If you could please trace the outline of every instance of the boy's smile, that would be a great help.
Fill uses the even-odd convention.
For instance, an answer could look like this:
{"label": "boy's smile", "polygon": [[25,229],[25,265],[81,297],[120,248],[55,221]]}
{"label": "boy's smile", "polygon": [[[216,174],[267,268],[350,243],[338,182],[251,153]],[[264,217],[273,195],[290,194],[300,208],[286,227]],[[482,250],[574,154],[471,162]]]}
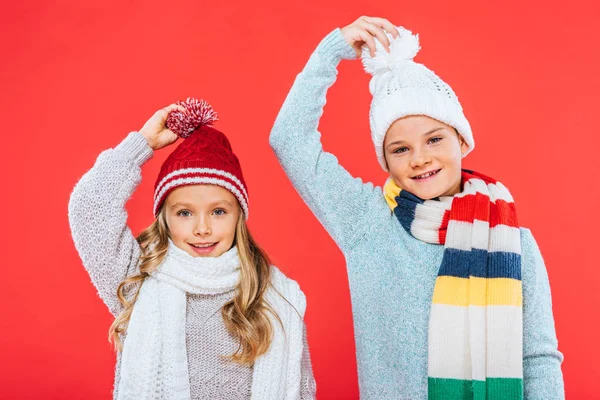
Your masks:
{"label": "boy's smile", "polygon": [[392,124],[387,132],[384,142],[384,153],[389,171],[396,184],[401,188],[410,192],[420,198],[426,200],[444,196],[451,196],[461,191],[461,170],[462,156],[468,150],[468,146],[452,127],[429,117],[419,115],[406,117],[397,120]]}

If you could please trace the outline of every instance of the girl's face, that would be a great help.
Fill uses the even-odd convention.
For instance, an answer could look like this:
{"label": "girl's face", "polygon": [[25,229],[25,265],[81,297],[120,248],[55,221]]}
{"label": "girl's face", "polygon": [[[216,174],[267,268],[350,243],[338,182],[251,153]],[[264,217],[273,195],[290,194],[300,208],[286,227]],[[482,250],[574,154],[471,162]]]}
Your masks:
{"label": "girl's face", "polygon": [[389,171],[396,184],[401,188],[410,192],[420,198],[426,200],[442,196],[451,196],[461,191],[461,165],[462,155],[468,150],[468,146],[452,127],[429,117],[420,115],[402,118],[395,121],[388,130],[384,142],[384,152]]}
{"label": "girl's face", "polygon": [[171,239],[176,246],[194,257],[217,257],[229,250],[234,242],[238,218],[241,211],[236,198],[231,192],[217,185],[203,184],[180,186],[169,194],[165,201],[165,216]]}

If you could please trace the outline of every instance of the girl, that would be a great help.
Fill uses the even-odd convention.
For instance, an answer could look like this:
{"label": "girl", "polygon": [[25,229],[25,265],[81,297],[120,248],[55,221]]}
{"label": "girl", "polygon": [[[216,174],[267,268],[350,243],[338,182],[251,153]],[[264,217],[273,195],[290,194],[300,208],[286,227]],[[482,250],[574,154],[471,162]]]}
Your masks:
{"label": "girl", "polygon": [[[518,399],[522,398],[563,399],[562,355],[557,349],[548,279],[542,257],[530,231],[518,225],[514,204],[508,190],[500,183],[477,173],[461,170],[461,159],[475,147],[472,132],[453,90],[429,69],[412,61],[419,49],[418,37],[382,18],[362,17],[342,29],[336,29],[322,41],[295,82],[279,114],[269,141],[291,182],[343,252],[347,265],[351,292],[361,399]],[[328,89],[335,82],[338,62],[362,56],[366,71],[372,74],[370,124],[378,162],[391,174],[383,189],[354,178],[330,154],[323,151],[317,129]]]}
{"label": "girl", "polygon": [[[239,162],[224,134],[210,126],[217,116],[206,103],[189,99],[156,112],[139,131],[131,133],[116,147],[100,154],[93,168],[84,175],[73,191],[69,206],[69,219],[76,248],[101,297],[116,318],[108,333],[118,350],[114,399],[314,399],[315,388],[303,319],[306,303],[300,287],[270,264],[267,256],[250,235],[246,223],[249,212],[248,194]],[[141,179],[141,167],[155,151],[176,142],[178,135],[187,139],[172,152],[163,164],[156,182],[154,196],[154,222],[135,239],[128,227],[125,206]]]}

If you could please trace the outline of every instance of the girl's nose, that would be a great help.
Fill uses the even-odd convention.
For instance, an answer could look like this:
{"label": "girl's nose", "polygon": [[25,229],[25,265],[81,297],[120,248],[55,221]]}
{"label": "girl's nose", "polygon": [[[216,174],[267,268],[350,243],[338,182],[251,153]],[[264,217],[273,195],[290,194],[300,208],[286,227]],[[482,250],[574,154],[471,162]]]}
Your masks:
{"label": "girl's nose", "polygon": [[208,218],[202,217],[200,217],[196,225],[194,230],[194,234],[200,236],[206,236],[211,234],[211,230],[210,225]]}

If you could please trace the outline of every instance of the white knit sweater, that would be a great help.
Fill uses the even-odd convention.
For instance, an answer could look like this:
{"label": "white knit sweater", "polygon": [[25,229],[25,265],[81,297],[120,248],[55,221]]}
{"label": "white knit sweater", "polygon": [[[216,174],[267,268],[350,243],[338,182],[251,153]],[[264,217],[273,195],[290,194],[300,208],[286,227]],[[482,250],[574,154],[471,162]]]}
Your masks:
{"label": "white knit sweater", "polygon": [[[83,263],[99,293],[113,315],[117,315],[122,310],[116,294],[116,288],[123,279],[134,272],[140,255],[140,248],[127,224],[125,205],[141,181],[141,165],[152,156],[152,151],[142,136],[133,132],[114,149],[110,149],[100,154],[93,168],[84,175],[73,191],[69,205],[69,220],[74,241]],[[221,307],[232,298],[234,291],[209,295],[199,294],[187,294],[186,326],[185,330],[191,395],[193,399],[251,399],[253,367],[240,365],[221,357],[233,353],[237,348],[237,342],[228,333],[220,313]],[[304,340],[301,360],[300,399],[314,399],[316,390],[304,327]],[[118,387],[120,375],[120,358],[118,356],[115,377],[115,387]]]}

